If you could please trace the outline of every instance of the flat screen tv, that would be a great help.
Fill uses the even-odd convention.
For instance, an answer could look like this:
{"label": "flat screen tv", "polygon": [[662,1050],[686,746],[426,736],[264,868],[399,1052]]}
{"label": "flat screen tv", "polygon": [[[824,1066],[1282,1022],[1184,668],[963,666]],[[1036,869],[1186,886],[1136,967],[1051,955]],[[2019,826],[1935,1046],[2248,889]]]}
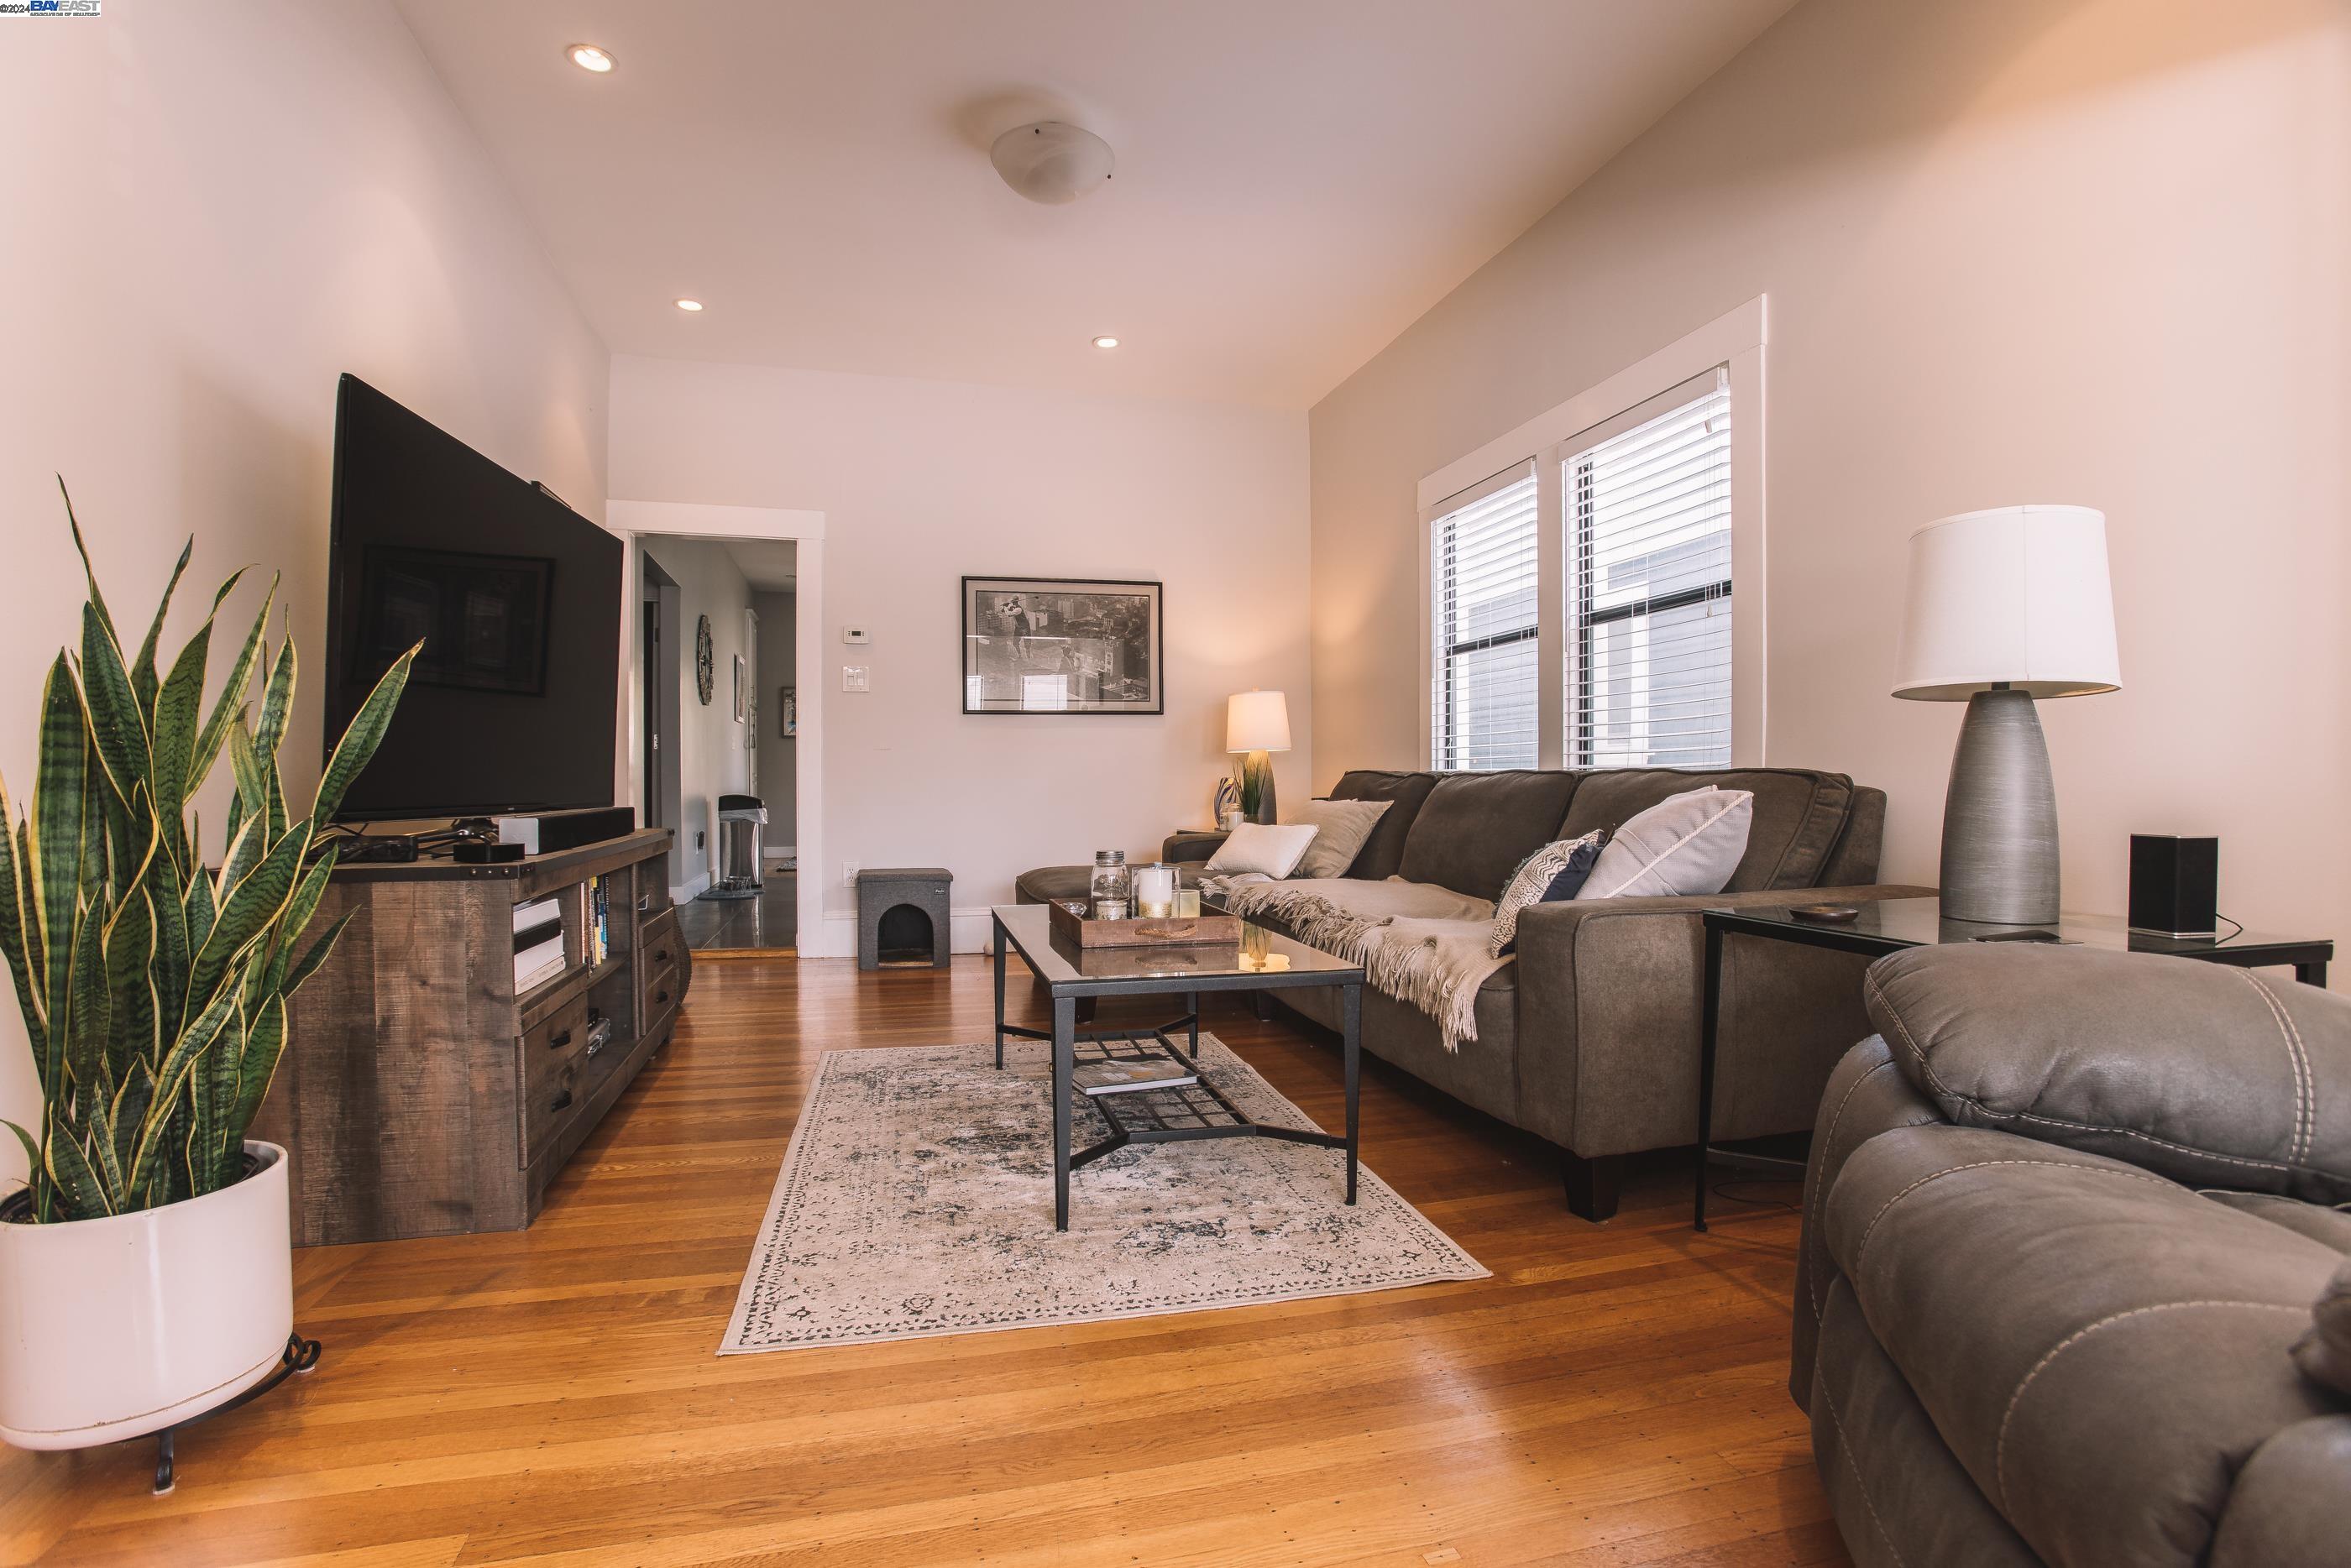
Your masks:
{"label": "flat screen tv", "polygon": [[326,735],[329,750],[380,676],[405,648],[423,642],[406,691],[377,754],[349,792],[340,815],[350,822],[611,805],[615,743],[623,545],[618,538],[348,373],[338,389],[327,639]]}

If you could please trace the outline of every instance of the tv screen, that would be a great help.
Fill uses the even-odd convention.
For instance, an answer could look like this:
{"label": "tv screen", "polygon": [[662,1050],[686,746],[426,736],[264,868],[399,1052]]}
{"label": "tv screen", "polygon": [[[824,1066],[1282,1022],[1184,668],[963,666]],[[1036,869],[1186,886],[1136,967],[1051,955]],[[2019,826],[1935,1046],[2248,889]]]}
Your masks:
{"label": "tv screen", "polygon": [[611,805],[623,547],[619,539],[352,376],[342,376],[338,391],[329,573],[326,732],[329,752],[379,678],[403,649],[422,642],[405,694],[377,754],[344,798],[340,816],[356,822]]}

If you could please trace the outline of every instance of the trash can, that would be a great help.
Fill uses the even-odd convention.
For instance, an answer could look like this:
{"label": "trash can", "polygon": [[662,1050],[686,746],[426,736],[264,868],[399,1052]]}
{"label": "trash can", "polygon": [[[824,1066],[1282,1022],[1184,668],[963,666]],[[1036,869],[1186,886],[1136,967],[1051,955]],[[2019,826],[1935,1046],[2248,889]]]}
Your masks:
{"label": "trash can", "polygon": [[762,891],[763,840],[768,814],[762,802],[756,796],[731,794],[719,796],[717,815],[718,843],[711,886],[702,897],[716,899],[754,898]]}

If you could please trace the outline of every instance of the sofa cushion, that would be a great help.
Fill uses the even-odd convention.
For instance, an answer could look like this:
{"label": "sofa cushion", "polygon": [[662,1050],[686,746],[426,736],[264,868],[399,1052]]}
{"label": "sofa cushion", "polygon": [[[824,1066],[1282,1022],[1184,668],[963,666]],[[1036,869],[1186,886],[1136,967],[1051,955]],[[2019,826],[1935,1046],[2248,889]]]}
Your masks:
{"label": "sofa cushion", "polygon": [[1847,1159],[1827,1199],[1829,1248],[1877,1339],[1983,1494],[2046,1562],[2081,1568],[2201,1563],[2238,1468],[2274,1432],[2333,1407],[2330,1395],[2298,1374],[2287,1348],[2310,1323],[2310,1303],[2342,1258],[2331,1250],[2126,1163],[1986,1129],[1942,1126],[1888,1129]]}
{"label": "sofa cushion", "polygon": [[1556,841],[1538,848],[1513,873],[1495,909],[1489,952],[1496,958],[1510,954],[1515,947],[1516,929],[1520,911],[1532,905],[1574,899],[1592,873],[1609,837],[1605,830],[1598,830],[1577,840]]}
{"label": "sofa cushion", "polygon": [[1438,778],[1434,773],[1406,773],[1353,769],[1343,775],[1328,797],[1336,800],[1374,800],[1393,803],[1371,832],[1346,876],[1379,881],[1397,874],[1412,824]]}
{"label": "sofa cushion", "polygon": [[1956,1124],[1999,1127],[2053,1144],[2103,1153],[2189,1184],[2268,1192],[2328,1204],[2351,1200],[2351,998],[2200,961],[2072,948],[1961,943],[1909,950],[1877,961],[1865,974],[1865,1004],[1913,1083]]}
{"label": "sofa cushion", "polygon": [[1709,786],[1672,796],[1632,818],[1614,833],[1577,896],[1581,898],[1706,896],[1720,892],[1743,855],[1751,826],[1752,797],[1749,793]]}
{"label": "sofa cushion", "polygon": [[1725,888],[1730,891],[1792,889],[1816,887],[1844,827],[1855,790],[1846,775],[1797,769],[1739,769],[1709,770],[1627,769],[1585,773],[1555,837],[1571,838],[1597,827],[1618,828],[1634,815],[1668,797],[1706,784],[1753,794],[1753,815],[1746,850]]}
{"label": "sofa cushion", "polygon": [[1290,821],[1316,826],[1317,832],[1291,875],[1310,878],[1335,878],[1346,876],[1381,819],[1393,809],[1393,802],[1314,799],[1295,809]]}
{"label": "sofa cushion", "polygon": [[1434,883],[1489,901],[1498,900],[1516,867],[1544,843],[1582,834],[1557,832],[1582,775],[1562,772],[1506,771],[1444,775],[1431,790],[1413,821],[1397,874],[1411,881]]}

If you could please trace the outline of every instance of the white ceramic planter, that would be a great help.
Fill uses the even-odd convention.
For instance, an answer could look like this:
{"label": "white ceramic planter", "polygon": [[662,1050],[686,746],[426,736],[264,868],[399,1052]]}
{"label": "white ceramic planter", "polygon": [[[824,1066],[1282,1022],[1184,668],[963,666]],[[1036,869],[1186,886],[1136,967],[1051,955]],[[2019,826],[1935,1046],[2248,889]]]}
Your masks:
{"label": "white ceramic planter", "polygon": [[276,1145],[248,1141],[245,1149],[266,1163],[229,1189],[156,1210],[103,1219],[47,1225],[0,1223],[0,1438],[20,1447],[42,1449],[80,1448],[152,1433],[202,1413],[256,1383],[277,1366],[293,1325],[287,1153]]}

